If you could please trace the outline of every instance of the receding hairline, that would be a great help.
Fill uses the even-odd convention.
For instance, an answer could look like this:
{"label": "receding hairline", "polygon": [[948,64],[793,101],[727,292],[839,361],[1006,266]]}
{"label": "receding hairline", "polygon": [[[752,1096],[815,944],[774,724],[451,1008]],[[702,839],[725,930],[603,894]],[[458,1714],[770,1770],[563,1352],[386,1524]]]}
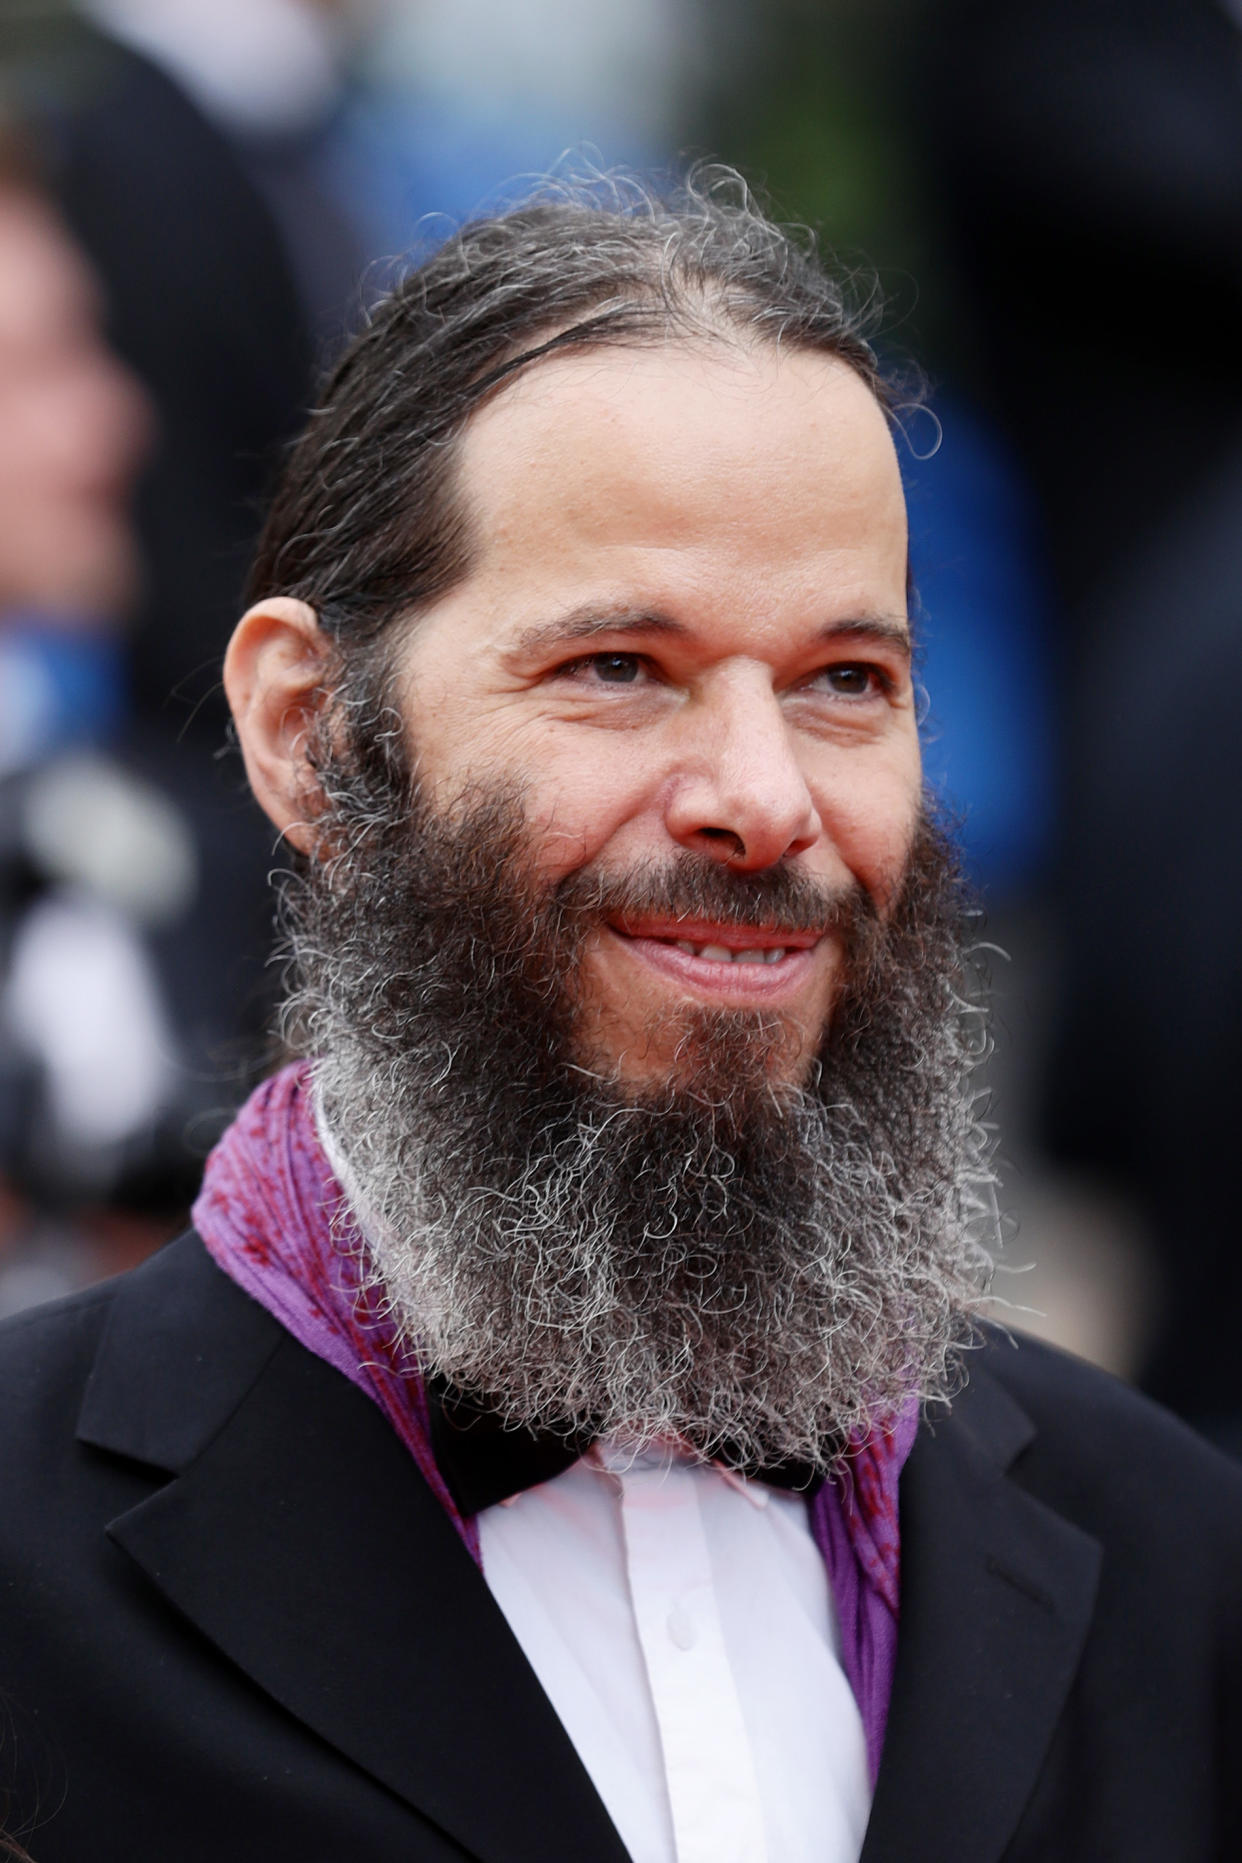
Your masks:
{"label": "receding hairline", "polygon": [[[690,354],[789,355],[814,357],[857,380],[891,429],[894,419],[886,382],[878,369],[870,376],[852,356],[789,327],[759,325],[730,306],[724,293],[710,289],[691,288],[675,300],[666,302],[656,289],[600,298],[567,320],[560,319],[534,331],[481,371],[473,386],[476,399],[447,439],[448,450],[455,451],[480,413],[517,384],[542,369],[596,355],[682,351]],[[619,328],[608,320],[623,315],[628,321]]]}
{"label": "receding hairline", "polygon": [[247,599],[281,591],[312,603],[347,651],[425,613],[464,573],[459,461],[474,417],[511,383],[559,354],[682,346],[819,354],[857,375],[891,428],[912,387],[883,368],[870,340],[879,320],[875,276],[819,252],[808,230],[779,225],[736,172],[700,163],[666,196],[628,177],[586,176],[456,230],[394,285],[341,359],[303,438],[294,448],[261,540]]}

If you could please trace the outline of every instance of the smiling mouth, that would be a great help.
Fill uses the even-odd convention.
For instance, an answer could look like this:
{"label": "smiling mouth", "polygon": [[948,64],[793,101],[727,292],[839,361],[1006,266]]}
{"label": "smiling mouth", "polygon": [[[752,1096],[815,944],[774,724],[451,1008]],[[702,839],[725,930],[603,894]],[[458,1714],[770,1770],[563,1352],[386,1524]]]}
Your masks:
{"label": "smiling mouth", "polygon": [[631,922],[613,923],[609,929],[633,945],[644,946],[655,956],[663,951],[725,970],[743,966],[753,970],[769,970],[789,960],[807,956],[821,940],[818,933],[766,928],[760,929],[673,921],[653,924]]}

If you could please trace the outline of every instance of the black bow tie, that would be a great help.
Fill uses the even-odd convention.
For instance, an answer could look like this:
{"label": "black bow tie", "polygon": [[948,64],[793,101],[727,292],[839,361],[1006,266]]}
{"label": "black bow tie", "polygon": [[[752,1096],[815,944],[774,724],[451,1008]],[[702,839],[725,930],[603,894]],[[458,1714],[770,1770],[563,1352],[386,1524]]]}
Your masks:
{"label": "black bow tie", "polygon": [[[431,1444],[437,1466],[460,1513],[466,1517],[553,1478],[570,1468],[590,1447],[598,1433],[588,1429],[572,1435],[505,1426],[498,1414],[483,1401],[458,1392],[438,1377],[426,1380]],[[824,1479],[809,1465],[789,1460],[756,1468],[730,1456],[726,1446],[715,1460],[742,1475],[787,1490],[814,1494]]]}

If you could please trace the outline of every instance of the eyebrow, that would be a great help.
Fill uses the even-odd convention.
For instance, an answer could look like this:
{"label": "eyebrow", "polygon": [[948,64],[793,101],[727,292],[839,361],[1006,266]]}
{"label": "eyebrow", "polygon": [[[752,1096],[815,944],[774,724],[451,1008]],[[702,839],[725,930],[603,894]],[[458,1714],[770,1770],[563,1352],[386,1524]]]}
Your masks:
{"label": "eyebrow", "polygon": [[[630,607],[607,609],[590,607],[570,611],[562,617],[524,629],[515,641],[513,651],[517,657],[538,656],[542,651],[560,644],[588,641],[601,635],[618,634],[689,639],[694,631],[684,624],[658,612]],[[834,620],[820,628],[812,640],[824,643],[844,638],[879,645],[910,659],[913,647],[907,623],[892,616],[867,614]]]}
{"label": "eyebrow", "polygon": [[514,652],[521,656],[536,655],[544,649],[558,644],[589,640],[600,635],[619,632],[684,638],[691,631],[682,624],[657,612],[627,606],[609,610],[592,606],[573,610],[551,621],[540,623],[523,630],[514,643]]}

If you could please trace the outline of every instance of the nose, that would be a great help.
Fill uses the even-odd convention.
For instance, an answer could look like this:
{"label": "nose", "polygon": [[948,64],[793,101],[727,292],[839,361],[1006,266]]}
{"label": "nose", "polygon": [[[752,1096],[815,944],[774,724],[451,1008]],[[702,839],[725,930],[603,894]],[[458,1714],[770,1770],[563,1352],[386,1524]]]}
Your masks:
{"label": "nose", "polygon": [[758,870],[810,849],[822,833],[822,823],[779,700],[766,677],[726,681],[710,696],[694,702],[693,715],[683,721],[682,755],[667,794],[665,821],[668,832],[681,846],[716,857],[740,870]]}

